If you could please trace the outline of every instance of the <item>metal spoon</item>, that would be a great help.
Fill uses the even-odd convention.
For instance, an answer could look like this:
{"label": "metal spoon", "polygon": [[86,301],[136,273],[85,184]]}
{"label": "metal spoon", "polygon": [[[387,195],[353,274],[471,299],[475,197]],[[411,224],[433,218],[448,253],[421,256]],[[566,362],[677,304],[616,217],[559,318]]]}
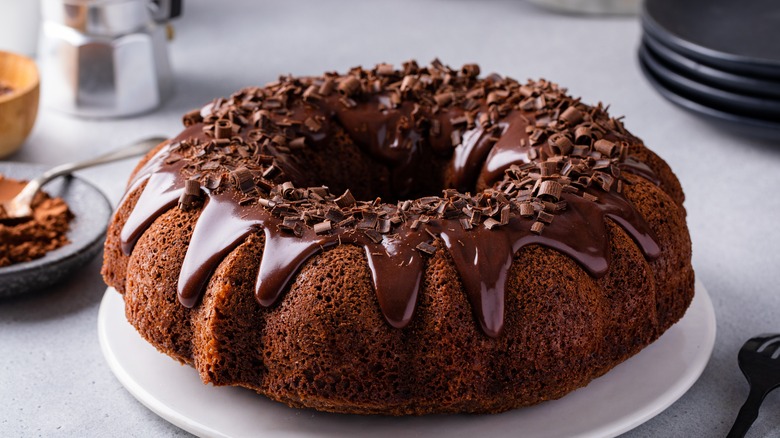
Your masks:
{"label": "metal spoon", "polygon": [[758,416],[759,408],[767,394],[780,386],[780,335],[765,335],[748,340],[741,349],[738,355],[739,366],[750,385],[750,391],[747,399],[740,411],[731,430],[727,436],[729,438],[743,438]]}
{"label": "metal spoon", "polygon": [[41,187],[56,177],[67,175],[77,170],[93,166],[120,160],[144,154],[168,139],[163,137],[151,137],[136,142],[130,145],[89,160],[59,165],[45,172],[40,176],[32,180],[12,199],[2,204],[9,219],[18,219],[28,217],[32,215],[31,203]]}

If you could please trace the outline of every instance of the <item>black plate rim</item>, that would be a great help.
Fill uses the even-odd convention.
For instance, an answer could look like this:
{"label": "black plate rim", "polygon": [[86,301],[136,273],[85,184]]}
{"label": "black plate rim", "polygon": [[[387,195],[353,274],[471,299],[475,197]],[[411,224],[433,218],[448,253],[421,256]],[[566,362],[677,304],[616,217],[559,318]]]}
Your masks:
{"label": "black plate rim", "polygon": [[695,96],[706,101],[713,101],[712,105],[721,106],[728,110],[752,112],[751,118],[762,119],[761,114],[766,114],[766,118],[773,117],[780,118],[780,99],[763,99],[752,96],[744,95],[716,88],[696,81],[677,73],[663,65],[662,61],[655,58],[646,46],[640,44],[639,55],[656,76],[664,80],[673,87],[687,94]]}
{"label": "black plate rim", "polygon": [[780,77],[780,61],[775,61],[762,58],[756,58],[724,52],[706,47],[687,40],[673,33],[665,28],[652,17],[646,2],[642,6],[641,21],[643,30],[676,49],[679,52],[691,58],[710,65],[741,74],[772,78]]}
{"label": "black plate rim", "polygon": [[639,66],[650,84],[660,95],[673,104],[697,116],[700,116],[711,121],[724,122],[728,125],[741,132],[752,136],[765,138],[775,140],[780,140],[780,123],[774,123],[764,120],[751,118],[710,107],[697,102],[685,96],[680,95],[664,86],[661,80],[655,77],[648,67],[641,59],[638,59]]}
{"label": "black plate rim", "polygon": [[686,74],[702,81],[708,81],[709,85],[729,88],[731,91],[758,94],[756,95],[767,94],[780,98],[780,81],[774,81],[769,79],[742,75],[712,67],[687,57],[665,44],[649,33],[644,33],[642,37],[642,43],[657,57],[667,62],[671,67],[675,67],[680,74]]}
{"label": "black plate rim", "polygon": [[[69,266],[74,267],[81,261],[86,262],[94,256],[94,252],[101,247],[106,234],[108,223],[113,212],[113,206],[106,196],[98,187],[81,177],[74,175],[69,177],[81,184],[94,196],[94,201],[100,203],[101,209],[107,212],[103,226],[91,229],[85,240],[66,245],[50,252],[40,258],[31,261],[0,267],[0,283],[8,282],[9,284],[21,277],[40,276],[41,280],[28,290],[32,292],[52,283],[42,279],[42,275],[54,266]],[[49,169],[51,166],[20,162],[0,161],[0,168],[25,168],[25,172],[29,171],[32,175],[39,174]],[[25,294],[16,290],[13,285],[0,287],[0,298]],[[64,277],[55,275],[51,278],[56,281]],[[78,215],[88,214],[88,212],[74,212]],[[19,178],[15,175],[8,175],[12,178]],[[46,185],[42,188],[46,192]],[[94,211],[100,211],[97,207]],[[72,230],[68,232],[70,236]]]}

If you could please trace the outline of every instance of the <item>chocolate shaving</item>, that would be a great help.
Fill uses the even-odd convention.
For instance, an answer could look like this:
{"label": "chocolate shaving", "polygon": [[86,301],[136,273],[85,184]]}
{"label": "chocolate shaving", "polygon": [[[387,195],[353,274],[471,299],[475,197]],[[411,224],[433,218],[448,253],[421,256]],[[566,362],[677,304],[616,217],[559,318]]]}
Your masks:
{"label": "chocolate shaving", "polygon": [[186,211],[190,210],[199,205],[202,199],[199,181],[190,179],[185,181],[184,192],[180,196],[178,203],[178,206],[181,210]]}
{"label": "chocolate shaving", "polygon": [[392,64],[379,64],[376,69],[377,74],[383,76],[389,76],[394,74],[395,72],[394,68]]}
{"label": "chocolate shaving", "polygon": [[183,123],[185,127],[188,127],[194,125],[203,121],[203,117],[201,116],[200,109],[196,109],[186,113],[183,117]]}
{"label": "chocolate shaving", "polygon": [[318,100],[322,97],[318,94],[319,88],[315,85],[310,85],[303,94],[302,97],[305,101],[313,101]]}
{"label": "chocolate shaving", "polygon": [[[181,166],[185,175],[210,191],[234,190],[241,205],[260,205],[282,220],[281,228],[299,235],[307,226],[319,235],[340,228],[359,229],[377,244],[384,235],[410,230],[430,231],[430,223],[440,226],[443,220],[456,222],[465,230],[483,227],[490,229],[511,224],[513,217],[530,219],[537,234],[568,206],[562,197],[563,193],[595,201],[597,190],[622,192],[626,182],[619,166],[629,155],[629,140],[619,119],[610,119],[602,106],[587,107],[564,94],[564,90],[547,81],[529,81],[526,85],[494,74],[478,80],[479,66],[467,65],[458,70],[435,61],[427,68],[408,61],[399,72],[388,64],[378,64],[374,70],[353,69],[346,75],[330,73],[318,78],[283,77],[266,87],[245,89],[226,99],[218,99],[200,110],[187,113],[184,123],[191,126],[200,122],[205,133],[170,146],[171,152],[165,163]],[[507,118],[512,114],[526,121],[525,138],[518,139],[518,145],[524,149],[529,163],[514,164],[506,171],[504,179],[472,196],[448,188],[441,197],[429,196],[392,205],[383,204],[381,200],[357,201],[349,191],[337,197],[324,187],[295,187],[292,182],[311,178],[298,172],[322,141],[341,129],[338,119],[324,109],[340,103],[344,108],[332,108],[337,111],[374,104],[381,112],[397,107],[399,113],[386,137],[400,150],[416,150],[417,144],[429,142],[436,147],[463,145],[465,132],[480,127],[479,140],[488,149],[505,135]],[[191,194],[179,200],[182,208],[191,208],[195,203]],[[365,125],[354,128],[366,133]],[[452,151],[435,151],[443,156]]]}
{"label": "chocolate shaving", "polygon": [[218,120],[214,126],[214,137],[217,139],[229,139],[233,134],[233,125],[231,121],[223,119]]}
{"label": "chocolate shaving", "polygon": [[313,226],[314,232],[319,235],[324,234],[328,232],[332,229],[331,221],[329,220],[325,220],[325,221],[318,223]]}
{"label": "chocolate shaving", "polygon": [[542,181],[539,187],[538,194],[539,197],[548,196],[555,200],[559,200],[562,190],[562,185],[552,179],[547,181]]}
{"label": "chocolate shaving", "polygon": [[248,193],[254,190],[255,186],[253,174],[246,167],[242,167],[233,171],[231,175],[237,187],[244,193]]}
{"label": "chocolate shaving", "polygon": [[337,88],[340,93],[344,95],[349,97],[357,95],[361,88],[361,83],[359,79],[354,76],[349,75],[344,77],[339,84]]}
{"label": "chocolate shaving", "polygon": [[347,189],[344,194],[339,197],[335,199],[335,203],[342,208],[348,208],[354,206],[356,203],[355,199],[351,193],[349,189]]}
{"label": "chocolate shaving", "polygon": [[572,150],[574,145],[564,134],[558,134],[549,138],[549,143],[551,148],[556,155],[568,155]]}
{"label": "chocolate shaving", "polygon": [[373,243],[378,244],[380,244],[383,240],[383,236],[379,232],[375,230],[370,229],[364,231],[364,234],[371,239]]}
{"label": "chocolate shaving", "polygon": [[326,78],[319,88],[319,94],[323,96],[329,96],[335,90],[336,84],[335,86],[335,81],[331,78]]}
{"label": "chocolate shaving", "polygon": [[451,92],[444,92],[446,93],[441,93],[434,96],[434,99],[437,105],[442,106],[446,106],[450,104],[453,100],[455,95]]}
{"label": "chocolate shaving", "polygon": [[461,74],[467,77],[472,78],[476,78],[480,73],[480,67],[476,64],[465,64],[461,69]]}
{"label": "chocolate shaving", "polygon": [[617,145],[609,140],[602,139],[595,142],[593,146],[595,150],[608,157],[612,157],[615,153],[617,149]]}
{"label": "chocolate shaving", "polygon": [[592,201],[594,202],[598,200],[598,197],[589,193],[585,192],[583,192],[582,195],[583,198],[587,200]]}
{"label": "chocolate shaving", "polygon": [[574,106],[570,106],[560,115],[560,119],[565,121],[572,126],[576,125],[583,120],[583,116],[581,112],[576,108]]}
{"label": "chocolate shaving", "polygon": [[550,224],[553,220],[554,216],[551,214],[545,211],[540,211],[538,214],[537,219],[541,222],[545,223],[546,224]]}
{"label": "chocolate shaving", "polygon": [[297,149],[301,149],[305,147],[306,145],[306,138],[304,137],[298,137],[289,142],[289,147],[294,150]]}
{"label": "chocolate shaving", "polygon": [[494,219],[489,217],[483,223],[484,227],[490,230],[502,224],[498,221]]}
{"label": "chocolate shaving", "polygon": [[315,132],[319,132],[322,128],[322,124],[314,118],[312,117],[308,117],[304,122],[304,124],[310,131]]}
{"label": "chocolate shaving", "polygon": [[434,255],[436,251],[436,246],[435,246],[430,243],[426,242],[420,242],[416,247],[416,249],[420,251],[429,255]]}
{"label": "chocolate shaving", "polygon": [[400,89],[402,92],[406,92],[411,90],[414,86],[416,84],[417,80],[414,76],[408,75],[403,78]]}
{"label": "chocolate shaving", "polygon": [[535,211],[533,207],[530,203],[522,203],[524,204],[520,204],[520,215],[524,217],[531,217],[534,215]]}

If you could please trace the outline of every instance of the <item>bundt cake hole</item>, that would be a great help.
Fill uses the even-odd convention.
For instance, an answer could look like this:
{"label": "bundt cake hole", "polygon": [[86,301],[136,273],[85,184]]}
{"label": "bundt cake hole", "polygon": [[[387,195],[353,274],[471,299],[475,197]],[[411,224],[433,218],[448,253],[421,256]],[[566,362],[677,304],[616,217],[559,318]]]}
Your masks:
{"label": "bundt cake hole", "polygon": [[[441,196],[443,191],[453,187],[447,182],[451,156],[437,156],[431,152],[431,148],[424,144],[419,145],[420,152],[409,167],[403,164],[382,162],[371,156],[366,146],[355,143],[346,133],[342,133],[323,145],[296,152],[294,160],[285,158],[280,159],[280,165],[287,168],[293,183],[298,187],[312,187],[327,186],[333,194],[340,194],[349,190],[357,200],[370,201],[380,198],[385,202],[393,203],[408,199],[415,199],[427,196]],[[469,191],[473,194],[476,190],[476,180]]]}

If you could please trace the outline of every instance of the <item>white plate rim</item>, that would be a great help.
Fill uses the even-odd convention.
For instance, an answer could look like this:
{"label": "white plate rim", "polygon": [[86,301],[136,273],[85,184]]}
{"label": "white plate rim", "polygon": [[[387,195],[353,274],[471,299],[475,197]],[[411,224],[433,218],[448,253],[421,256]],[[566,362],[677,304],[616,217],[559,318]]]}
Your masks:
{"label": "white plate rim", "polygon": [[[195,376],[194,381],[208,391],[249,391],[238,388],[215,388],[201,383],[194,369],[179,364],[156,350],[142,339],[124,317],[124,313],[116,314],[118,306],[124,306],[122,298],[114,289],[109,287],[101,302],[98,318],[98,332],[101,349],[110,368],[122,385],[141,403],[156,414],[178,427],[196,435],[206,437],[225,437],[241,435],[221,425],[209,425],[187,414],[181,405],[162,400],[153,388],[146,387],[139,379],[137,365],[122,359],[119,349],[132,348],[135,354],[148,356],[149,360],[160,361],[158,371],[163,368],[170,373],[186,373]],[[662,412],[686,393],[704,371],[713,350],[716,334],[716,325],[714,309],[709,295],[701,282],[697,278],[694,300],[685,316],[652,345],[587,386],[574,392],[585,394],[595,382],[608,381],[614,370],[628,368],[644,354],[653,353],[679,331],[689,329],[688,325],[694,326],[701,336],[693,355],[689,358],[691,363],[670,379],[673,383],[651,402],[627,415],[587,430],[580,431],[572,436],[585,437],[613,437],[633,429]],[[506,417],[512,418],[513,414],[520,415],[533,410],[567,402],[569,394],[561,399],[495,416],[497,422]],[[118,330],[131,330],[137,337],[140,346],[130,346],[118,342]],[[353,417],[283,407],[296,415],[321,416],[333,418]],[[450,421],[451,416],[434,416],[432,421]],[[280,405],[257,395],[251,394],[253,398],[275,405]],[[492,418],[488,415],[477,416],[464,416],[466,418]],[[270,428],[272,434],[285,432],[278,429]],[[303,436],[307,434],[287,433],[291,436]],[[380,417],[383,423],[387,425],[387,417]],[[376,435],[377,430],[372,430],[372,435]],[[648,351],[653,346],[654,352]],[[241,424],[240,417],[236,423]]]}

